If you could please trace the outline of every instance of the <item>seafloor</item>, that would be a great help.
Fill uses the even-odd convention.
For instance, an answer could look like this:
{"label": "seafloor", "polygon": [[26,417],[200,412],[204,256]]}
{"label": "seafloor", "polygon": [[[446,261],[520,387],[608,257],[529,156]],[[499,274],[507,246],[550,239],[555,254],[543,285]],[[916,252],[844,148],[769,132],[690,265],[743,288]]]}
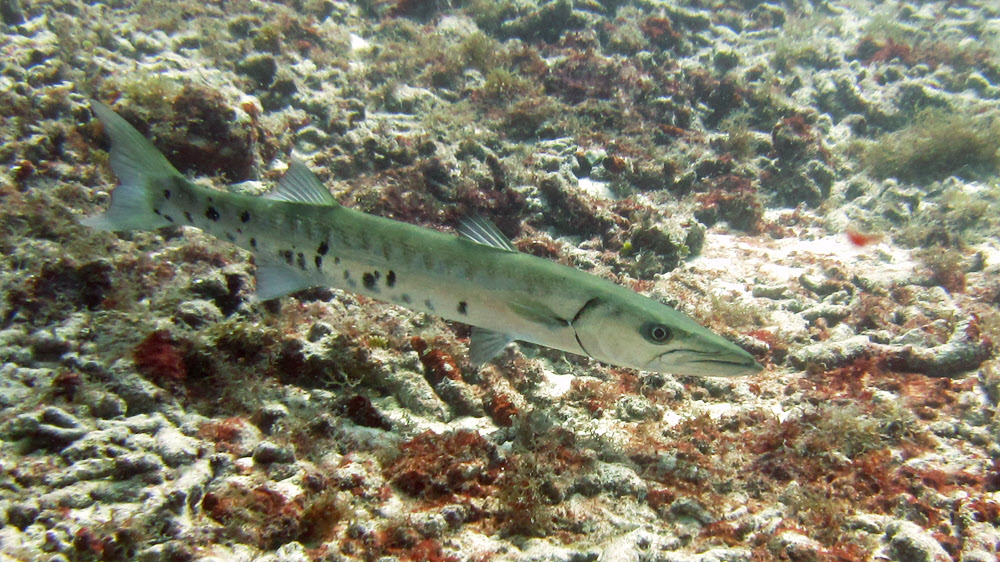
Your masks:
{"label": "seafloor", "polygon": [[[428,561],[996,561],[1000,537],[1000,377],[993,342],[1000,340],[1000,180],[1000,8],[995,1],[401,0],[332,1],[0,0],[0,524],[0,559],[71,561],[303,560]],[[109,235],[82,227],[76,219],[103,209],[115,184],[101,127],[88,110],[89,98],[104,100],[149,136],[184,174],[246,190],[271,186],[293,154],[318,172],[343,205],[444,230],[472,212],[493,219],[521,250],[593,272],[670,303],[753,352],[767,369],[756,376],[728,379],[665,376],[628,370],[529,346],[512,348],[480,371],[467,363],[467,327],[322,287],[266,303],[253,299],[253,257],[191,228]]]}

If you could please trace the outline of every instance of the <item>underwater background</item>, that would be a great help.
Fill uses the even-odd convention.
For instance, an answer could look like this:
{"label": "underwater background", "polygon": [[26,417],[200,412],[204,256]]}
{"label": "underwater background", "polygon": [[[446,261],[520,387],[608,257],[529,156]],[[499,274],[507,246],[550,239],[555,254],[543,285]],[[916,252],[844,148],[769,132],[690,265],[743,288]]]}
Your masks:
{"label": "underwater background", "polygon": [[[1000,5],[993,1],[401,0],[332,1],[0,0],[0,560],[65,561],[691,561],[996,561],[1000,544],[1000,379],[994,345],[1000,338]],[[107,103],[141,131],[185,174],[207,184],[257,194],[276,182],[293,156],[309,163],[342,204],[369,213],[447,231],[474,213],[494,221],[520,250],[599,275],[674,306],[753,353],[765,371],[739,378],[675,377],[620,368],[523,344],[478,370],[467,361],[469,328],[352,294],[319,287],[266,303],[253,297],[253,259],[243,250],[191,228],[112,234],[87,229],[76,221],[106,208],[114,185],[103,129],[88,109],[91,98]]]}

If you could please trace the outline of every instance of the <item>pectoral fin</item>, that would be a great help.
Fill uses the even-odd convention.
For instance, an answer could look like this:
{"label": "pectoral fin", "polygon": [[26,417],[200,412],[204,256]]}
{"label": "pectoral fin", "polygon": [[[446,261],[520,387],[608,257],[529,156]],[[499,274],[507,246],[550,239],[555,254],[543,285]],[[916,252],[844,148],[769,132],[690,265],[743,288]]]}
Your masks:
{"label": "pectoral fin", "polygon": [[509,335],[496,332],[476,327],[473,326],[470,337],[470,344],[469,357],[472,364],[476,366],[480,366],[488,362],[502,352],[504,348],[515,340]]}
{"label": "pectoral fin", "polygon": [[515,314],[520,317],[531,322],[553,330],[568,327],[570,323],[546,306],[536,301],[525,300],[507,303],[508,308]]}

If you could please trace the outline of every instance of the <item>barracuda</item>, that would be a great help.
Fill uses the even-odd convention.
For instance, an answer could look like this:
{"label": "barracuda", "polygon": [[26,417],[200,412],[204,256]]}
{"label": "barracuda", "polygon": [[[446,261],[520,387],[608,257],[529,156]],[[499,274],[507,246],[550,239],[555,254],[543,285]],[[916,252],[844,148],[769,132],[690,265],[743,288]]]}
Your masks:
{"label": "barracuda", "polygon": [[268,300],[314,286],[331,286],[471,325],[470,361],[477,366],[489,361],[513,341],[527,342],[597,359],[608,364],[644,370],[687,375],[734,376],[754,373],[762,369],[750,354],[676,310],[599,277],[518,251],[491,223],[478,217],[463,221],[457,236],[343,208],[304,164],[294,160],[275,190],[258,198],[199,187],[182,176],[150,142],[106,105],[93,101],[92,107],[111,140],[111,165],[120,181],[106,213],[81,220],[90,227],[109,231],[146,230],[172,225],[192,226],[253,252],[256,260],[256,289],[258,298]]}

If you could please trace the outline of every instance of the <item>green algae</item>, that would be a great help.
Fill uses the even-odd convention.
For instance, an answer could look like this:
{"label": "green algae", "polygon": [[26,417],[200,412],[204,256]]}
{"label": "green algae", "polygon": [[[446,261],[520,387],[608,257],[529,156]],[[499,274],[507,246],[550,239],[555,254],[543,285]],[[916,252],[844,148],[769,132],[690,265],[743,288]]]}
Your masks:
{"label": "green algae", "polygon": [[920,183],[943,179],[951,175],[967,177],[986,172],[995,172],[1000,160],[997,153],[1000,148],[1000,121],[996,112],[979,114],[959,113],[943,109],[927,109],[918,113],[910,125],[895,132],[886,134],[865,146],[860,156],[863,164],[873,176],[882,179],[893,177],[905,182]]}

